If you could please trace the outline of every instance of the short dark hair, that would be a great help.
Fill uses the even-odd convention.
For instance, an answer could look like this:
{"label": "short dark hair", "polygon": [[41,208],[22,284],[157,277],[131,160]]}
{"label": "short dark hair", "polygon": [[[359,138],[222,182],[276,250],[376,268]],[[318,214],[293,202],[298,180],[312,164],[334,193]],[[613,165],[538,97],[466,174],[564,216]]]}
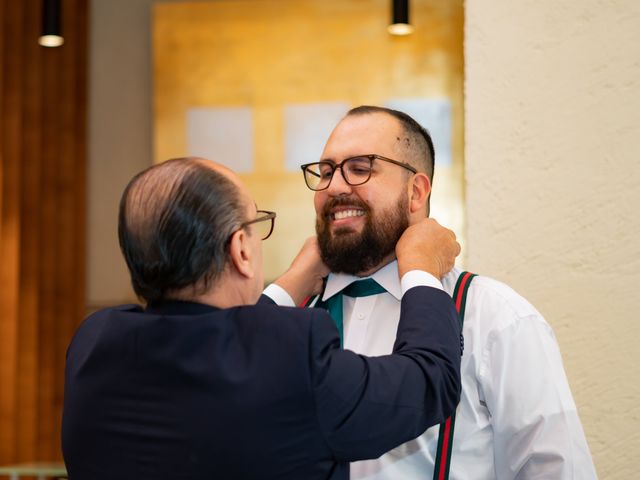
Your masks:
{"label": "short dark hair", "polygon": [[246,207],[241,200],[238,189],[230,179],[207,164],[207,160],[190,157],[169,160],[140,172],[129,183],[125,189],[120,203],[118,231],[121,249],[130,272],[132,284],[136,294],[150,304],[170,299],[172,293],[192,286],[195,293],[205,293],[223,271],[227,263],[228,241],[234,231],[239,228],[246,215]]}
{"label": "short dark hair", "polygon": [[386,107],[366,105],[362,105],[349,110],[346,116],[362,115],[366,114],[381,113],[389,115],[397,119],[401,124],[408,137],[408,147],[412,154],[413,166],[426,174],[433,183],[435,154],[433,142],[428,130],[422,126],[414,119],[406,113]]}

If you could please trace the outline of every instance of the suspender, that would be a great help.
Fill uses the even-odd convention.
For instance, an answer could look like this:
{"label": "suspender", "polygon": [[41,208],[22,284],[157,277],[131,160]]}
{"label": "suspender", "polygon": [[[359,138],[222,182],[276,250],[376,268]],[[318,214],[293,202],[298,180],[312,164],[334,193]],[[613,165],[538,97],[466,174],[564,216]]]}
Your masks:
{"label": "suspender", "polygon": [[[449,477],[455,420],[456,412],[440,424],[434,470],[433,480],[448,480]],[[452,296],[458,313],[461,331],[463,326],[467,295],[469,287],[473,278],[478,275],[464,271],[459,276]],[[301,306],[306,307],[310,305],[316,297],[310,297],[305,300]],[[322,292],[319,297],[322,298]]]}
{"label": "suspender", "polygon": [[[455,412],[441,424],[440,424],[434,470],[433,480],[448,480],[449,477],[455,420],[456,413]],[[458,311],[461,330],[463,326],[466,300],[468,289],[472,280],[477,275],[464,271],[458,278],[452,298],[454,299],[456,310]]]}

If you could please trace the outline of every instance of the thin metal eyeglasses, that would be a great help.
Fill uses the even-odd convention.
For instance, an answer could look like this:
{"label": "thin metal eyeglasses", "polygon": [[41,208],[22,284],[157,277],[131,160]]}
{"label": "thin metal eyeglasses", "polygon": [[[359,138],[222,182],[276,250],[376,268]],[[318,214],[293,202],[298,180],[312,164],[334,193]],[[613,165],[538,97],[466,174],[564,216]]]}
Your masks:
{"label": "thin metal eyeglasses", "polygon": [[328,188],[331,182],[336,169],[340,169],[342,177],[348,185],[355,186],[361,185],[367,182],[371,177],[373,161],[377,159],[400,166],[416,174],[417,170],[409,164],[401,162],[375,154],[366,154],[345,159],[342,163],[337,164],[332,161],[326,160],[301,165],[307,187],[314,191],[320,191]]}
{"label": "thin metal eyeglasses", "polygon": [[[250,225],[257,224],[256,229],[262,240],[266,240],[273,232],[276,215],[276,212],[263,210],[257,210],[257,215],[258,215],[255,219],[251,220],[245,222],[240,225],[240,229],[245,228]],[[265,222],[269,219],[270,223],[260,223]]]}

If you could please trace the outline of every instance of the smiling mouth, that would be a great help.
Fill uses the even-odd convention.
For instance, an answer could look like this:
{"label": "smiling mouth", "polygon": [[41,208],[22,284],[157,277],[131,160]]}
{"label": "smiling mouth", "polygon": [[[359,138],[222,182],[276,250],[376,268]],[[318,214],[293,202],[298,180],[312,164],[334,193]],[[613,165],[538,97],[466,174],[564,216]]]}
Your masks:
{"label": "smiling mouth", "polygon": [[347,218],[364,216],[365,214],[364,210],[358,209],[348,209],[346,210],[342,210],[333,212],[330,216],[332,220],[341,220]]}

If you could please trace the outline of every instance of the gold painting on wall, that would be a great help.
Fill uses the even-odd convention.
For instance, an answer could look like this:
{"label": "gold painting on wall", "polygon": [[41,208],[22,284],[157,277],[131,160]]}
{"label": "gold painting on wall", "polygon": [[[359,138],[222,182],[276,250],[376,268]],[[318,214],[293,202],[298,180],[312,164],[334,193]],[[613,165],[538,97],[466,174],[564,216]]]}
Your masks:
{"label": "gold painting on wall", "polygon": [[414,33],[404,37],[391,36],[386,29],[390,14],[390,0],[226,0],[206,2],[155,3],[153,16],[154,88],[154,160],[158,162],[174,157],[198,155],[220,162],[239,172],[261,209],[275,210],[278,215],[273,236],[264,243],[265,279],[269,282],[286,269],[304,241],[314,230],[313,193],[306,188],[299,165],[318,160],[332,127],[352,107],[365,104],[390,106],[411,114],[431,132],[436,146],[436,165],[431,207],[432,216],[458,233],[464,240],[463,187],[463,0],[413,0],[411,14]]}

